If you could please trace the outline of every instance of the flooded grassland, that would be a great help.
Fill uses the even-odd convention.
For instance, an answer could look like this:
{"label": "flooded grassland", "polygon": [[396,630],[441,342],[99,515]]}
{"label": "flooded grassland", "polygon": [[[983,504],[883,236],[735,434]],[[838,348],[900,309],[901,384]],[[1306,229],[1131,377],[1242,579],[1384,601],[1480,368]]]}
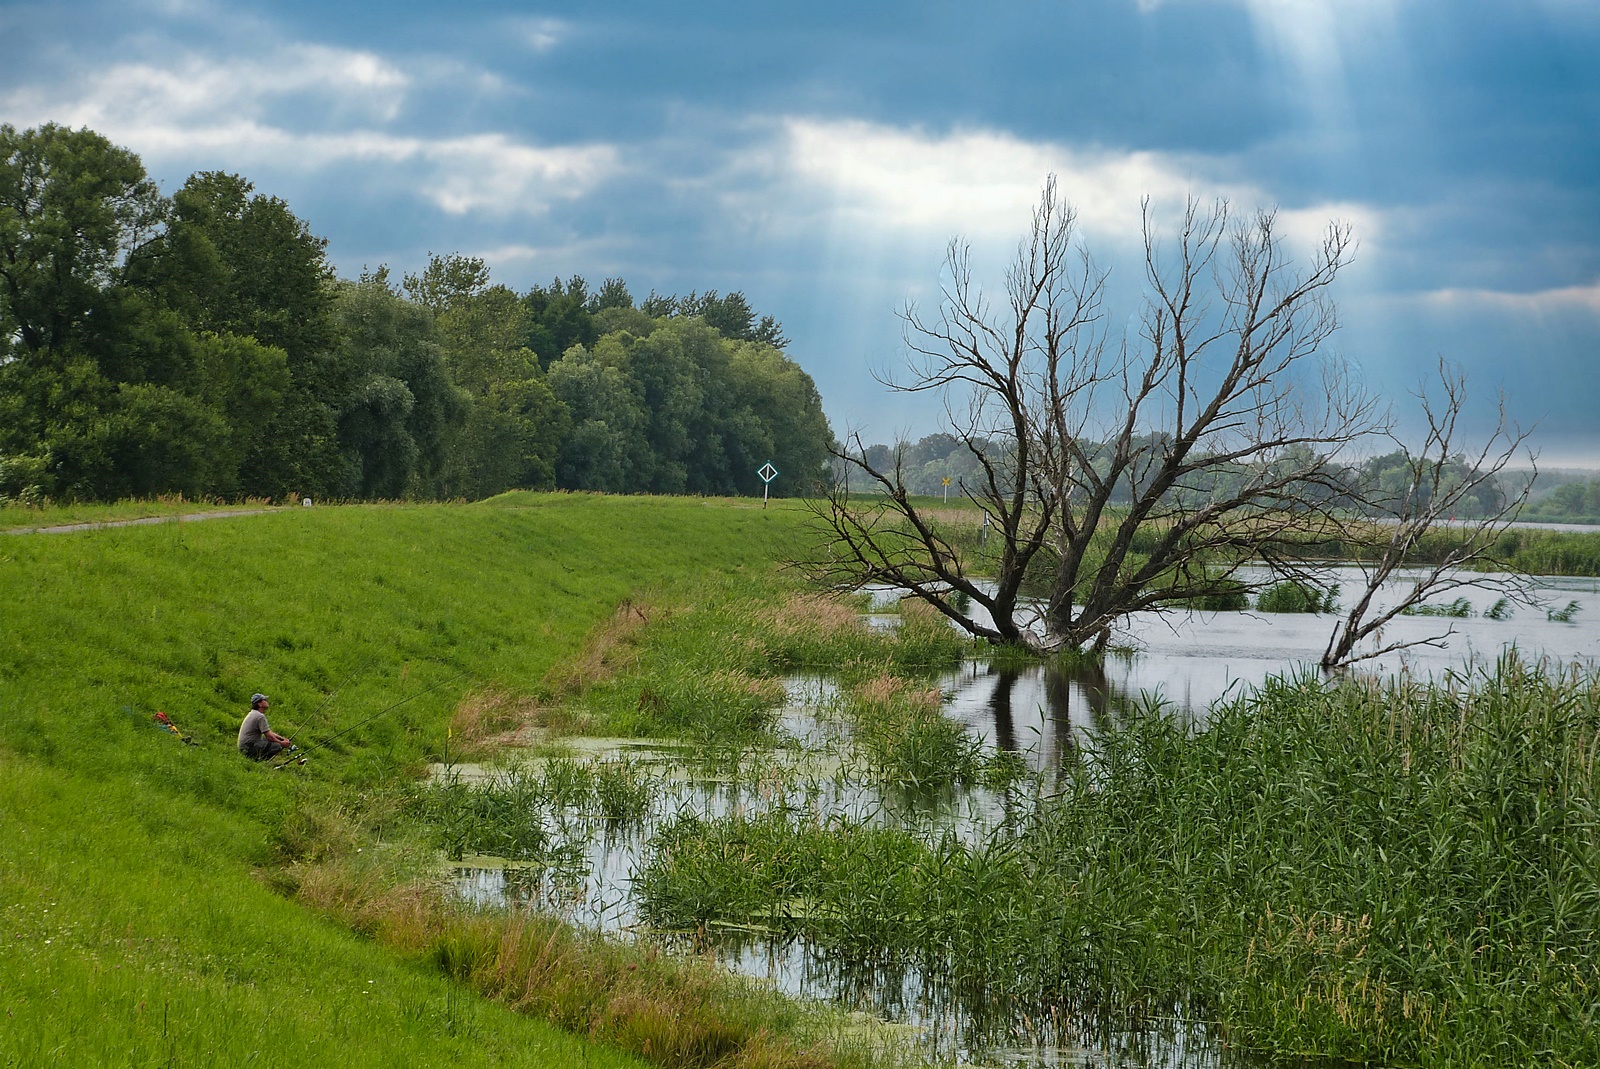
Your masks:
{"label": "flooded grassland", "polygon": [[[1590,1024],[1599,850],[1593,838],[1600,683],[1589,669],[1598,639],[1579,611],[1558,622],[1531,608],[1493,620],[1488,587],[1468,618],[1399,618],[1396,629],[1454,630],[1449,650],[1427,645],[1366,675],[1328,681],[1308,671],[1333,625],[1328,614],[1202,613],[1134,620],[1104,664],[995,662],[917,605],[793,594],[765,602],[720,589],[673,608],[626,607],[538,706],[499,717],[469,710],[466,740],[502,730],[501,742],[442,764],[414,799],[465,903],[556,917],[618,938],[694,952],[784,993],[864,1013],[903,1028],[929,1057],[996,1064],[1223,1066],[1293,1054],[1416,1065],[1547,1053],[1576,1064],[1600,1057]],[[1547,600],[1561,608],[1593,591],[1590,580],[1551,583]],[[1571,665],[1528,667],[1544,651]]]}

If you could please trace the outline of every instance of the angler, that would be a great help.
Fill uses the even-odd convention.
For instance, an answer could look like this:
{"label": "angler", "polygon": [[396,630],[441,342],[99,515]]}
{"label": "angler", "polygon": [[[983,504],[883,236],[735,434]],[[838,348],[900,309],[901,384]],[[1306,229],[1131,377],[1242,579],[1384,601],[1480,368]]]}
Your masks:
{"label": "angler", "polygon": [[239,731],[237,744],[240,752],[254,760],[267,760],[294,747],[290,739],[271,730],[266,717],[266,711],[270,703],[267,695],[256,693],[251,697],[251,708],[244,718]]}

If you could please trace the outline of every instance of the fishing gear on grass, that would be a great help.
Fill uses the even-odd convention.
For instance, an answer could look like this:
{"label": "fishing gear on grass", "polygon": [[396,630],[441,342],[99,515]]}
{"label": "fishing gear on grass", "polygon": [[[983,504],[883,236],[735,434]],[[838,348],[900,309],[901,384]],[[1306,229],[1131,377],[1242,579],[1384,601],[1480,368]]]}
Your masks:
{"label": "fishing gear on grass", "polygon": [[159,727],[171,733],[186,745],[193,746],[199,745],[192,737],[182,732],[171,720],[165,712],[158,711],[152,715],[152,721]]}
{"label": "fishing gear on grass", "polygon": [[440,681],[425,689],[400,700],[309,746],[298,750],[294,758],[272,766],[276,770],[280,770],[292,764],[305,762],[305,754],[328,745],[338,738],[416,699],[434,691],[465,676],[468,672],[464,671]]}

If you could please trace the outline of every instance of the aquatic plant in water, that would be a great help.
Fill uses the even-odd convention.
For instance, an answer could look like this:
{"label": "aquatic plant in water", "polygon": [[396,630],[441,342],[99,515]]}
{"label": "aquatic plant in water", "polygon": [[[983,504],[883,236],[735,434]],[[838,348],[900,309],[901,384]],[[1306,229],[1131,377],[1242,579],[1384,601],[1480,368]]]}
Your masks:
{"label": "aquatic plant in water", "polygon": [[1551,622],[1571,623],[1581,608],[1580,602],[1574,599],[1569,601],[1561,610],[1547,610],[1547,620]]}
{"label": "aquatic plant in water", "polygon": [[1600,1031],[1591,1026],[1592,993],[1600,984],[1600,910],[1592,891],[1600,850],[1590,824],[1600,802],[1600,672],[1560,671],[1507,658],[1488,676],[1433,685],[1283,678],[1213,710],[1208,728],[1195,733],[1148,708],[1104,726],[1088,751],[1026,818],[972,844],[793,812],[678,822],[663,831],[639,886],[649,916],[677,926],[744,920],[808,933],[826,945],[903,961],[1003,997],[1138,1016],[1182,1013],[1216,1022],[1234,1046],[1371,1063],[1600,1063]]}
{"label": "aquatic plant in water", "polygon": [[1006,782],[1016,771],[1015,760],[990,754],[981,740],[942,712],[943,697],[938,688],[883,674],[846,691],[841,700],[842,713],[851,723],[851,744],[864,763],[868,779],[881,784],[917,789],[974,783],[984,779],[998,783]]}
{"label": "aquatic plant in water", "polygon": [[648,814],[658,779],[638,763],[622,760],[591,762],[559,756],[538,764],[515,767],[474,785],[454,775],[416,790],[411,808],[427,825],[437,845],[454,861],[468,854],[483,854],[517,861],[552,862],[559,849],[570,849],[571,843],[559,844],[551,828],[569,819],[592,817],[614,822],[638,821]]}
{"label": "aquatic plant in water", "polygon": [[1325,613],[1335,611],[1339,589],[1337,583],[1325,589],[1301,580],[1290,580],[1275,584],[1259,594],[1256,609],[1261,612],[1282,613]]}
{"label": "aquatic plant in water", "polygon": [[[1442,604],[1432,604],[1426,603],[1408,606],[1401,610],[1401,615],[1412,616],[1438,617],[1462,619],[1471,617],[1472,609],[1470,602],[1464,597],[1459,597],[1448,603]],[[1506,602],[1503,597],[1500,602]]]}

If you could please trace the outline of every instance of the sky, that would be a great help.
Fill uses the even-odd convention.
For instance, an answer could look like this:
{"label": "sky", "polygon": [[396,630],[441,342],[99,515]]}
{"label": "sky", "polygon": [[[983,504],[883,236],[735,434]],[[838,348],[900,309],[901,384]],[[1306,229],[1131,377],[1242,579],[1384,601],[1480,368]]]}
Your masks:
{"label": "sky", "polygon": [[558,277],[625,278],[634,294],[738,290],[785,325],[792,356],[815,378],[834,428],[879,442],[941,429],[938,404],[886,391],[878,379],[905,366],[901,310],[937,302],[944,252],[953,237],[970,242],[980,274],[997,290],[1047,174],[1076,207],[1084,240],[1113,278],[1114,320],[1131,325],[1138,301],[1140,201],[1149,196],[1159,223],[1189,196],[1276,211],[1288,247],[1304,253],[1330,220],[1353,226],[1359,251],[1334,288],[1342,325],[1330,346],[1408,420],[1410,396],[1444,357],[1467,374],[1480,434],[1502,392],[1509,414],[1534,431],[1543,466],[1600,466],[1600,3],[1595,0],[1051,0],[985,3],[484,3],[223,3],[204,0],[0,3],[0,122],[87,126],[136,151],[168,193],[198,169],[239,172],[307,220],[343,276],[388,263],[397,274],[420,269],[431,252],[483,256],[497,281],[520,289]]}

